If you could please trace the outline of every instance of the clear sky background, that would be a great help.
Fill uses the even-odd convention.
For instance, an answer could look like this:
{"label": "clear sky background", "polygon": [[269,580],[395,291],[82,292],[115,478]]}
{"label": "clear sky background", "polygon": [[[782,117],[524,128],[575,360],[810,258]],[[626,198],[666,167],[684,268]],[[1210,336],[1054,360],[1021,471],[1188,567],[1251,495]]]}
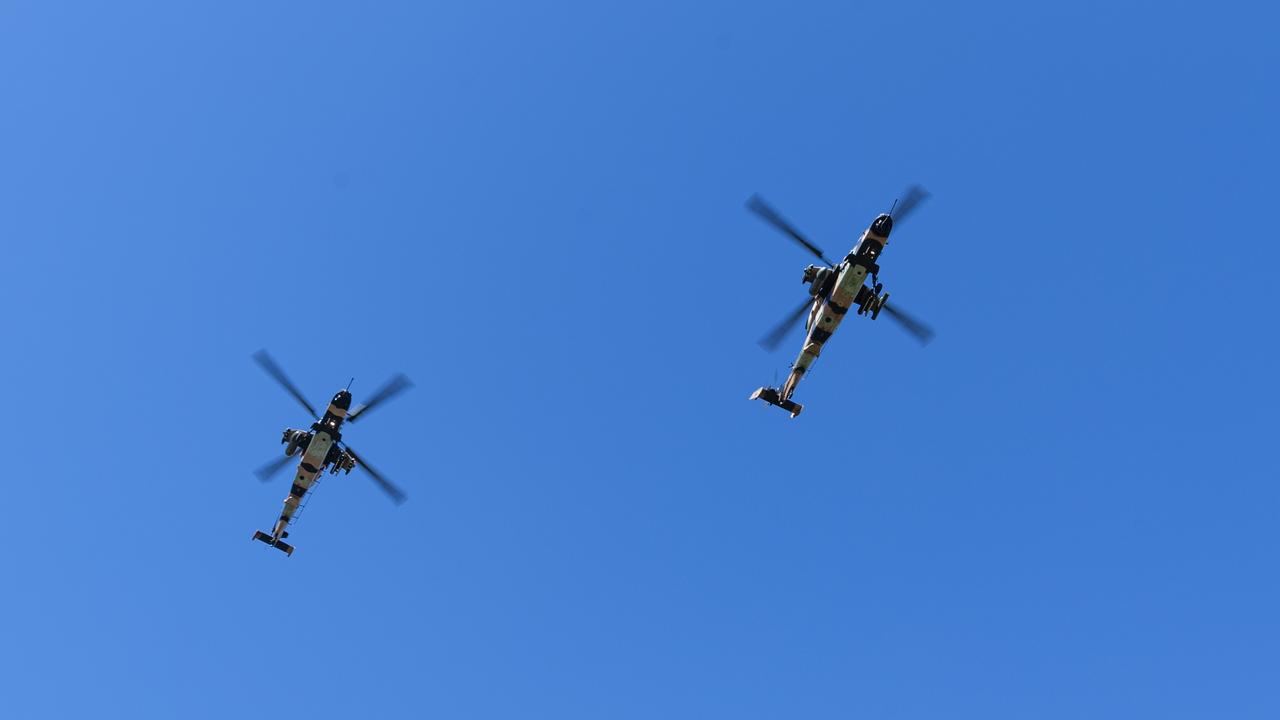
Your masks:
{"label": "clear sky background", "polygon": [[[0,1],[0,193],[6,452],[0,511],[0,717],[786,718],[1280,718],[1276,332],[1277,13],[1263,3],[967,3],[65,2]],[[806,255],[742,208],[757,191],[834,256],[914,181],[934,197],[894,233],[880,276],[895,298],[939,332],[923,351],[891,323],[850,317],[798,391],[799,419],[745,397],[786,370],[800,339],[769,356],[754,341],[802,297]],[[361,475],[326,477],[294,532],[292,559],[249,540],[276,517],[289,483],[259,484],[251,471],[280,452],[281,429],[306,425],[305,414],[249,360],[267,347],[318,405],[354,376],[356,400],[400,370],[417,386],[345,436],[411,497],[397,509]]]}

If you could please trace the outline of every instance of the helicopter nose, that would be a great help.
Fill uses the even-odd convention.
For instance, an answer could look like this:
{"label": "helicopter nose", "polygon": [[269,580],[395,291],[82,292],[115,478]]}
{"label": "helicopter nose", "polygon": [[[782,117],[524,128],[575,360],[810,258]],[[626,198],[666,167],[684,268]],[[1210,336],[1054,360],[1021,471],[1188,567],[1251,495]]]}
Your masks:
{"label": "helicopter nose", "polygon": [[337,393],[332,400],[332,404],[344,410],[348,410],[350,408],[352,397],[350,393],[344,390]]}
{"label": "helicopter nose", "polygon": [[892,217],[888,215],[880,215],[872,224],[872,231],[876,234],[887,238],[892,230],[893,224]]}

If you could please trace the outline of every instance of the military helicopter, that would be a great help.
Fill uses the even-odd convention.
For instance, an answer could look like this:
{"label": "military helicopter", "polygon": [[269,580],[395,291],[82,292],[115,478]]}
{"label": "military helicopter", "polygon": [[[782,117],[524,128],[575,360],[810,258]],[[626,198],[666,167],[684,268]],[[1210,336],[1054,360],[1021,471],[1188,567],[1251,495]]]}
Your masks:
{"label": "military helicopter", "polygon": [[310,426],[310,431],[288,428],[283,431],[284,456],[268,463],[257,470],[256,475],[265,483],[292,461],[292,457],[301,454],[289,496],[285,497],[283,510],[270,534],[255,530],[253,538],[291,555],[294,548],[283,541],[289,534],[286,529],[292,521],[304,497],[319,475],[327,469],[332,474],[342,471],[348,474],[357,466],[362,467],[382,490],[398,505],[407,499],[405,493],[375,470],[349,447],[342,444],[339,430],[344,421],[353,422],[378,405],[412,386],[411,382],[403,375],[396,375],[373,394],[368,402],[351,411],[352,396],[348,388],[340,390],[334,395],[323,417],[319,417],[314,409],[265,350],[253,354],[253,359],[308,411],[316,422]]}
{"label": "military helicopter", "polygon": [[[895,224],[906,218],[930,194],[918,185],[910,187],[901,202],[895,202],[889,213],[880,214],[862,234],[855,246],[839,264],[831,262],[820,249],[806,238],[756,194],[747,201],[747,208],[781,231],[825,263],[826,267],[810,265],[804,270],[802,282],[809,285],[809,297],[758,342],[767,350],[775,350],[808,309],[806,340],[782,388],[761,387],[748,396],[789,411],[792,418],[799,416],[803,406],[791,400],[797,384],[819,355],[823,346],[840,324],[849,310],[856,307],[857,314],[876,319],[883,310],[924,345],[932,339],[933,331],[898,308],[887,304],[889,296],[878,279],[878,259]],[[872,282],[870,287],[864,284],[868,276]]]}

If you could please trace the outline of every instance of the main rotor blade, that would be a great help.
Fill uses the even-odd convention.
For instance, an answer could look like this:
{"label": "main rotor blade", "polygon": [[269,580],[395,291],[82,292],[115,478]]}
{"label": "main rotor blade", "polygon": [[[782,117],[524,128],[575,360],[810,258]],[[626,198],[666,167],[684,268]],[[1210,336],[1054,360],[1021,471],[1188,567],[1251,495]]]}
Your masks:
{"label": "main rotor blade", "polygon": [[907,191],[903,198],[897,203],[892,214],[892,218],[895,224],[900,222],[913,212],[916,207],[930,196],[929,192],[919,185],[912,185]]}
{"label": "main rotor blade", "polygon": [[314,419],[319,419],[318,414],[292,382],[288,378],[280,367],[265,350],[261,350],[253,355],[253,359],[287,391],[311,414]]}
{"label": "main rotor blade", "polygon": [[261,482],[267,482],[283,469],[295,459],[287,456],[282,455],[257,469],[255,473]]}
{"label": "main rotor blade", "polygon": [[747,209],[758,215],[794,240],[820,259],[830,267],[834,267],[834,263],[826,258],[822,250],[808,240],[757,195],[753,195],[746,203]]}
{"label": "main rotor blade", "polygon": [[886,313],[917,339],[922,345],[926,345],[934,338],[934,332],[926,325],[905,312],[892,305],[886,303],[881,310]]}
{"label": "main rotor blade", "polygon": [[767,334],[758,341],[760,346],[768,351],[774,351],[792,330],[814,302],[814,298],[808,298],[803,303],[790,313]]}
{"label": "main rotor blade", "polygon": [[359,406],[347,416],[347,422],[353,422],[364,413],[412,386],[412,382],[402,374],[397,374],[375,392],[368,402]]}
{"label": "main rotor blade", "polygon": [[382,490],[387,493],[394,503],[398,506],[407,500],[407,495],[395,485],[386,479],[366,462],[348,445],[346,445],[346,450],[369,475]]}

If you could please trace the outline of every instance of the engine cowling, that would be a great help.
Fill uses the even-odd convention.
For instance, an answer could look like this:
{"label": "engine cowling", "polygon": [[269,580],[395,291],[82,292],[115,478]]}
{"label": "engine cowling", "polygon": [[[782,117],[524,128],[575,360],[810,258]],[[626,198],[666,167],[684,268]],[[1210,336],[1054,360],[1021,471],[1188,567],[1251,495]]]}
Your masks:
{"label": "engine cowling", "polygon": [[809,285],[809,291],[810,295],[815,297],[824,295],[831,290],[829,286],[834,279],[835,274],[832,269],[813,265],[809,265],[804,271],[802,282]]}
{"label": "engine cowling", "polygon": [[302,430],[290,429],[286,429],[283,434],[282,441],[286,446],[285,451],[285,455],[291,457],[305,448],[310,442],[312,437],[311,433]]}

